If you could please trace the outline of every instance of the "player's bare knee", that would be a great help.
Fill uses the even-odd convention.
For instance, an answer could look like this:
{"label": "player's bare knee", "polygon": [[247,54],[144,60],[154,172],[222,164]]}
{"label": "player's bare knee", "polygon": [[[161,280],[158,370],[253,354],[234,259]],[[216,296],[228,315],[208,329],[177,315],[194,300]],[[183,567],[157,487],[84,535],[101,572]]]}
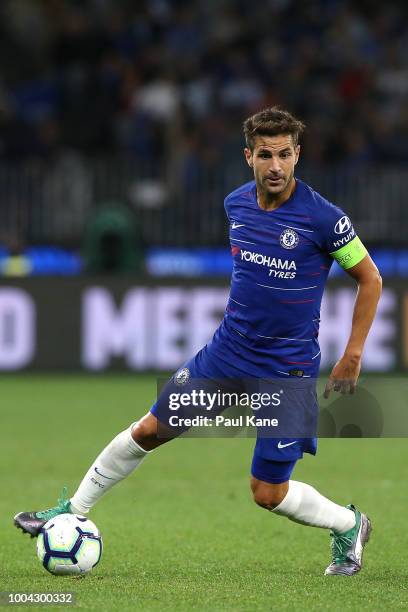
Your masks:
{"label": "player's bare knee", "polygon": [[131,434],[133,439],[139,446],[145,450],[151,450],[159,445],[157,434],[157,419],[150,413],[148,413],[137,422],[132,428]]}
{"label": "player's bare knee", "polygon": [[251,481],[251,487],[253,495],[253,499],[256,504],[265,509],[272,510],[278,506],[282,502],[286,495],[288,490],[288,484],[287,482],[275,484],[265,482],[252,478]]}
{"label": "player's bare knee", "polygon": [[266,509],[271,510],[275,508],[280,504],[283,499],[277,496],[266,493],[256,492],[253,496],[254,502],[259,506]]}
{"label": "player's bare knee", "polygon": [[153,414],[149,412],[138,421],[132,428],[131,434],[134,441],[142,448],[148,451],[152,450],[168,441],[171,438],[166,436],[164,430],[159,436],[158,429],[158,423],[157,419]]}

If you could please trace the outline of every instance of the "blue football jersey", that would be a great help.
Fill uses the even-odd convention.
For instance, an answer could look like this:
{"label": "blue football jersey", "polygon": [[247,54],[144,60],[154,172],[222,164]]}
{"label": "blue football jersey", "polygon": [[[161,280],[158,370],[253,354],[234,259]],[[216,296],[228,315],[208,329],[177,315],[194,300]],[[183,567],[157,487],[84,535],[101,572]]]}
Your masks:
{"label": "blue football jersey", "polygon": [[320,350],[318,341],[321,300],[330,268],[335,258],[345,270],[355,265],[364,258],[367,252],[357,236],[349,218],[341,209],[333,205],[298,178],[294,192],[286,202],[275,210],[265,211],[258,206],[255,181],[251,181],[232,192],[225,198],[225,209],[230,223],[230,241],[233,260],[233,269],[230,295],[223,321],[212,342],[212,349],[221,360],[233,361],[251,376],[296,376],[317,377],[320,361]]}

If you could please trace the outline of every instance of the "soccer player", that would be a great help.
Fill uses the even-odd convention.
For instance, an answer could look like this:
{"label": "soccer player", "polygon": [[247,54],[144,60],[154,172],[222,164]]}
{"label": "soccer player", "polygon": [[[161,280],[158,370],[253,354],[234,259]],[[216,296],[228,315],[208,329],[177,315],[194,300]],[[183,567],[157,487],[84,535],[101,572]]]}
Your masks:
{"label": "soccer player", "polygon": [[[60,513],[70,512],[86,514],[106,492],[133,472],[155,448],[180,434],[168,428],[169,393],[195,379],[216,380],[258,379],[295,380],[303,383],[317,378],[320,358],[318,339],[320,303],[333,258],[357,281],[358,289],[351,325],[351,332],[343,354],[332,370],[325,391],[326,398],[332,390],[353,394],[359,375],[364,343],[373,320],[381,290],[381,279],[377,269],[357,235],[347,215],[293,175],[300,154],[299,137],[304,129],[303,123],[286,111],[274,106],[247,118],[244,124],[246,162],[254,172],[254,180],[236,189],[224,201],[230,225],[230,240],[234,265],[230,295],[223,320],[210,342],[175,374],[151,409],[144,417],[116,436],[94,461],[71,499],[62,498],[56,507],[44,511],[22,512],[14,516],[15,525],[35,537],[46,521]],[[305,452],[316,454],[316,437],[279,438],[258,436],[253,456],[251,486],[255,503],[273,513],[305,525],[331,529],[333,559],[324,574],[353,575],[361,569],[363,549],[371,530],[370,519],[352,505],[344,507],[326,498],[310,485],[290,479],[296,462]],[[307,396],[312,409],[317,411],[316,393]],[[168,435],[159,435],[159,426],[162,422]]]}

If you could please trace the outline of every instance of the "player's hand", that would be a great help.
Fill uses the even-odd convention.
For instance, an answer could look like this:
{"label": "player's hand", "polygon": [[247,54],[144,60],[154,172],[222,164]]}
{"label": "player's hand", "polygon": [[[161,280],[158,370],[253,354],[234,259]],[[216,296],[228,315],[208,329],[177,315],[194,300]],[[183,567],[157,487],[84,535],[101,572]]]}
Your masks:
{"label": "player's hand", "polygon": [[330,375],[324,391],[324,398],[328,398],[332,390],[345,394],[349,393],[354,394],[361,368],[361,357],[359,357],[344,355],[335,365]]}

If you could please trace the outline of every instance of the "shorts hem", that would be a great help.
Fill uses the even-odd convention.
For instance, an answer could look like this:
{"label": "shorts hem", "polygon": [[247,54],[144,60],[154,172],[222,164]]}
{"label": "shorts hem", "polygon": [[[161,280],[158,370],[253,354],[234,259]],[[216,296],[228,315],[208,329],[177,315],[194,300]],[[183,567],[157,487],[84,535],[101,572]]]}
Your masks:
{"label": "shorts hem", "polygon": [[270,484],[281,484],[288,481],[290,478],[286,477],[272,478],[264,474],[257,474],[252,471],[251,474],[254,478],[263,482],[266,482]]}

